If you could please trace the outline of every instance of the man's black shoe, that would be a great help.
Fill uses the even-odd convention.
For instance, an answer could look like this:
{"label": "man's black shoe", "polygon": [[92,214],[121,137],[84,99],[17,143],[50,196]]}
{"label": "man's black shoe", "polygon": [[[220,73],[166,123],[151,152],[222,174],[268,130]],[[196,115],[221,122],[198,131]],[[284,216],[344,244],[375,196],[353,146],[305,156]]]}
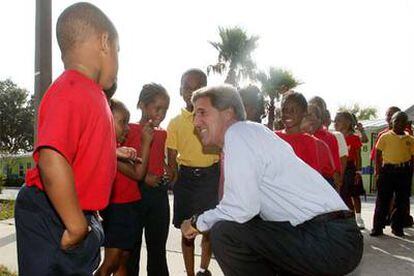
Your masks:
{"label": "man's black shoe", "polygon": [[405,235],[402,229],[400,230],[392,229],[392,234],[394,234],[396,236],[400,237],[404,237]]}
{"label": "man's black shoe", "polygon": [[381,229],[372,229],[371,234],[370,232],[370,236],[376,237],[379,236],[383,235],[383,230]]}

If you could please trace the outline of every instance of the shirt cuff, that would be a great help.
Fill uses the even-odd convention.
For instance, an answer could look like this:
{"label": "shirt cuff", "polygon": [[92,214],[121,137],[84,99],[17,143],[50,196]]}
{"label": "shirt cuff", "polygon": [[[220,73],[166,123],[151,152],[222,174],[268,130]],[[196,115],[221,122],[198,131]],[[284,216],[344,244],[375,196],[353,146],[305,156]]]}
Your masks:
{"label": "shirt cuff", "polygon": [[205,222],[204,217],[204,215],[202,214],[200,215],[199,215],[196,223],[197,229],[197,230],[201,232],[205,232],[209,230],[210,230],[211,227],[209,226],[207,222]]}

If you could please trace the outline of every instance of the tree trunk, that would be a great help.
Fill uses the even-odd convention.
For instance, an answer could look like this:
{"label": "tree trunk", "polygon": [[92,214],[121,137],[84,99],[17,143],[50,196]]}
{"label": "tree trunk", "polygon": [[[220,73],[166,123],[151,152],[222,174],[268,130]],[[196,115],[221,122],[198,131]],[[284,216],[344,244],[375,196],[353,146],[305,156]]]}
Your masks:
{"label": "tree trunk", "polygon": [[275,99],[274,97],[270,97],[270,100],[268,112],[268,123],[267,125],[270,130],[273,130],[274,123],[275,117],[275,102],[274,104]]}
{"label": "tree trunk", "polygon": [[238,86],[236,80],[236,73],[234,69],[229,69],[229,71],[225,80],[225,83],[230,84],[235,87],[238,88]]}
{"label": "tree trunk", "polygon": [[35,41],[35,121],[34,129],[35,133],[34,138],[36,141],[37,123],[37,114],[39,105],[44,94],[51,82],[52,76],[52,67],[51,34],[51,21],[52,17],[51,4],[51,0],[36,0],[36,18]]}

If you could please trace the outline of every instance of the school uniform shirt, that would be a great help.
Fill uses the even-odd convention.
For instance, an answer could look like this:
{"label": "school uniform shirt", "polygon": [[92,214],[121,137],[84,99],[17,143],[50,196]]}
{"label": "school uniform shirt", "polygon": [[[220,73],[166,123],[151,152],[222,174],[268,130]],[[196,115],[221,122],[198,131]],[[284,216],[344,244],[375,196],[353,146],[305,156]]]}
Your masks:
{"label": "school uniform shirt", "polygon": [[376,145],[379,139],[383,134],[387,133],[390,129],[388,127],[383,130],[379,132],[377,136],[373,147],[370,154],[370,158],[371,160],[375,160],[376,158]]}
{"label": "school uniform shirt", "polygon": [[[136,180],[132,179],[118,171],[112,192],[110,202],[113,203],[125,203],[137,201],[141,199],[141,193]],[[167,136],[166,131],[159,128],[154,129],[153,139],[151,143],[148,164],[147,172],[157,176],[162,176],[164,172],[164,152],[166,136]],[[139,124],[131,123],[129,126],[129,130],[126,141],[124,142],[123,146],[133,147],[140,156],[141,152],[141,146],[142,126]]]}
{"label": "school uniform shirt", "polygon": [[[391,130],[388,127],[386,128],[380,132],[378,134],[375,141],[374,146],[371,151],[370,155],[370,159],[373,160],[375,160],[376,156],[376,149],[377,151],[376,145],[381,136]],[[413,133],[411,127],[412,126],[408,126],[405,130],[405,132],[409,135],[413,135]]]}
{"label": "school uniform shirt", "polygon": [[321,172],[321,168],[319,162],[318,155],[318,151],[316,143],[316,138],[308,134],[304,133],[287,134],[286,132],[282,131],[275,131],[276,134],[285,141],[289,143],[292,147],[296,155],[306,163],[314,169]]}
{"label": "school uniform shirt", "polygon": [[359,158],[358,153],[362,146],[362,144],[361,140],[359,136],[355,134],[350,134],[345,137],[346,143],[348,147],[348,153],[349,151],[348,160],[354,162],[355,165],[358,158]]}
{"label": "school uniform shirt", "polygon": [[38,166],[39,154],[39,149],[46,147],[54,149],[64,157],[72,168],[76,191],[80,205],[83,210],[102,210],[108,205],[112,185],[116,174],[116,140],[113,119],[106,96],[99,85],[82,74],[74,70],[66,70],[49,88],[43,98],[39,108],[37,141],[33,155],[36,166],[26,174],[26,186],[35,186],[42,190],[44,189]]}
{"label": "school uniform shirt", "polygon": [[406,134],[402,135],[398,135],[392,130],[391,130],[381,136],[376,145],[376,148],[382,152],[383,164],[398,164],[406,162],[411,160],[411,159],[414,154],[414,137]]}
{"label": "school uniform shirt", "polygon": [[325,142],[315,137],[316,141],[317,149],[317,153],[319,161],[320,167],[320,171],[322,175],[323,176],[327,178],[333,178],[335,171],[335,166],[332,155],[331,151],[328,146]]}
{"label": "school uniform shirt", "polygon": [[332,131],[332,134],[334,134],[338,144],[339,153],[339,157],[341,158],[347,156],[348,156],[348,147],[344,136],[341,132],[337,131]]}
{"label": "school uniform shirt", "polygon": [[224,194],[222,199],[215,209],[209,210],[199,215],[196,226],[201,232],[208,231],[216,222],[224,220],[240,223],[247,222],[257,215],[266,221],[289,221],[294,227],[320,214],[341,210],[347,210],[347,207],[336,192],[318,172],[303,163],[294,153],[292,147],[263,125],[252,122],[245,121],[235,123],[226,130],[223,150],[224,154]]}
{"label": "school uniform shirt", "polygon": [[167,134],[166,147],[178,151],[177,161],[179,165],[183,165],[191,167],[208,167],[219,161],[219,151],[212,149],[204,149],[199,138],[195,132],[193,121],[194,114],[185,109],[181,109],[181,114],[171,120],[167,128]]}
{"label": "school uniform shirt", "polygon": [[330,133],[328,130],[323,127],[319,128],[314,134],[315,137],[325,142],[328,146],[331,152],[335,166],[335,171],[339,173],[341,173],[341,164],[339,156],[339,152],[338,143],[334,135],[335,134]]}

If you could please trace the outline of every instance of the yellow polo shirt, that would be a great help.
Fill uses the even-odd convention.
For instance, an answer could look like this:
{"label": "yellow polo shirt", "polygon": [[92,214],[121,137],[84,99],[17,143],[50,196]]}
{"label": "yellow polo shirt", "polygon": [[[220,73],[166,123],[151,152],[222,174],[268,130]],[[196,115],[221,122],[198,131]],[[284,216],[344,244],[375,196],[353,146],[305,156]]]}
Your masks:
{"label": "yellow polo shirt", "polygon": [[178,164],[193,167],[208,167],[219,161],[218,150],[211,150],[204,149],[196,133],[193,123],[193,113],[185,109],[181,109],[181,114],[171,120],[167,128],[167,132],[166,147],[177,151],[178,153],[177,160]]}
{"label": "yellow polo shirt", "polygon": [[383,164],[398,164],[406,162],[411,160],[411,158],[414,154],[414,137],[410,135],[397,135],[394,131],[390,130],[381,136],[378,141],[376,145],[377,149],[382,151]]}

